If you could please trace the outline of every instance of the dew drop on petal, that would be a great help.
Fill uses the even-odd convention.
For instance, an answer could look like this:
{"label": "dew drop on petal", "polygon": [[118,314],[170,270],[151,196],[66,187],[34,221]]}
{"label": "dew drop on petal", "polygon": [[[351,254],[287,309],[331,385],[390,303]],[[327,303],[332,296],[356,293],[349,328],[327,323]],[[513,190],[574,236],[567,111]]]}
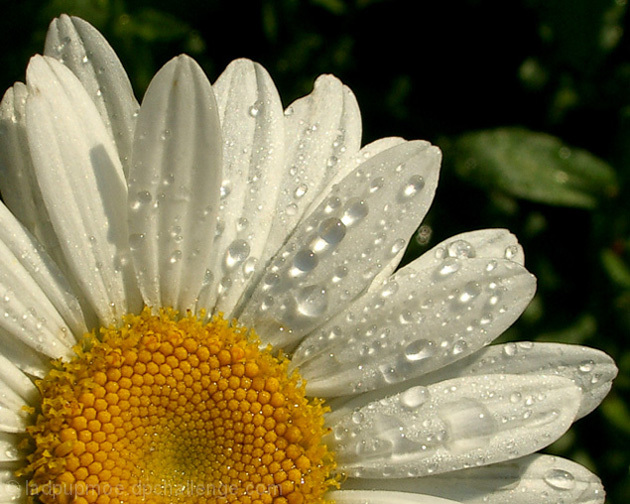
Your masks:
{"label": "dew drop on petal", "polygon": [[226,253],[225,260],[225,266],[229,269],[233,268],[236,265],[241,263],[249,256],[250,252],[250,246],[246,241],[241,239],[237,239],[232,242],[228,248]]}
{"label": "dew drop on petal", "polygon": [[405,240],[401,238],[396,240],[395,240],[391,248],[390,252],[392,256],[396,255],[404,249],[406,245],[406,240]]}
{"label": "dew drop on petal", "polygon": [[336,246],[345,237],[346,231],[346,226],[342,221],[336,218],[330,218],[321,222],[318,228],[319,236],[327,243],[331,246]]}
{"label": "dew drop on petal", "polygon": [[408,180],[400,192],[399,199],[406,200],[416,195],[424,187],[425,183],[424,179],[419,175],[412,175]]}
{"label": "dew drop on petal", "polygon": [[472,244],[467,241],[463,240],[456,240],[451,243],[447,246],[448,251],[448,255],[452,257],[463,258],[475,258],[476,252]]}
{"label": "dew drop on petal", "polygon": [[415,409],[426,402],[429,397],[429,392],[427,388],[423,386],[415,386],[401,393],[400,398],[400,404],[404,407],[410,409]]}
{"label": "dew drop on petal", "polygon": [[351,226],[359,222],[368,215],[369,211],[367,203],[363,200],[356,198],[352,198],[347,202],[344,213],[341,219],[345,226]]}
{"label": "dew drop on petal", "polygon": [[445,276],[451,275],[459,270],[461,266],[460,262],[455,258],[449,257],[444,260],[440,266],[438,271],[440,275]]}
{"label": "dew drop on petal", "polygon": [[308,317],[318,317],[324,313],[328,306],[328,297],[325,289],[317,285],[313,285],[300,289],[295,295],[296,307],[299,314]]}
{"label": "dew drop on petal", "polygon": [[557,490],[561,490],[566,491],[570,490],[574,488],[576,483],[575,478],[572,474],[564,470],[557,469],[553,469],[544,474],[543,480],[551,487]]}
{"label": "dew drop on petal", "polygon": [[180,250],[175,250],[171,255],[169,258],[169,263],[172,264],[176,264],[181,259],[182,255],[182,251]]}
{"label": "dew drop on petal", "polygon": [[307,248],[303,248],[296,254],[293,260],[293,267],[292,274],[298,274],[310,271],[316,267],[319,261],[317,255],[311,250]]}
{"label": "dew drop on petal", "polygon": [[424,339],[418,339],[409,343],[405,348],[404,352],[405,358],[409,361],[414,362],[423,360],[431,357],[434,353],[433,346],[432,342],[428,340]]}
{"label": "dew drop on petal", "polygon": [[301,184],[297,186],[297,187],[294,191],[294,195],[295,199],[299,199],[301,198],[306,194],[308,190],[308,186],[305,184]]}

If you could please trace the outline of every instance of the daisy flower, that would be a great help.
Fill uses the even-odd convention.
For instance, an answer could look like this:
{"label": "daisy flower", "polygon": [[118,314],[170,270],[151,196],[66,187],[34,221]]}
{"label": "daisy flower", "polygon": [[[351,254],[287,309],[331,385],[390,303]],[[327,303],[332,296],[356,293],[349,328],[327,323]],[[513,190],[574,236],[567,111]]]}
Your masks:
{"label": "daisy flower", "polygon": [[0,107],[0,187],[6,206],[0,206],[0,465],[0,502],[82,503],[196,503],[287,504],[484,503],[488,504],[603,503],[604,493],[598,478],[574,462],[536,453],[562,435],[574,421],[593,410],[609,390],[616,369],[611,359],[597,350],[567,345],[524,342],[487,346],[519,317],[535,292],[535,279],[524,267],[523,250],[507,230],[489,229],[456,235],[398,270],[401,255],[432,201],[438,179],[440,151],[429,143],[390,137],[362,146],[360,113],[352,92],[333,76],[320,76],[311,94],[284,108],[266,69],[246,59],[232,62],[212,86],[193,59],[179,55],[157,72],[139,106],[119,60],[104,38],[84,20],[62,16],[51,23],[43,56],[34,56],[27,68],[26,81],[7,90]]}

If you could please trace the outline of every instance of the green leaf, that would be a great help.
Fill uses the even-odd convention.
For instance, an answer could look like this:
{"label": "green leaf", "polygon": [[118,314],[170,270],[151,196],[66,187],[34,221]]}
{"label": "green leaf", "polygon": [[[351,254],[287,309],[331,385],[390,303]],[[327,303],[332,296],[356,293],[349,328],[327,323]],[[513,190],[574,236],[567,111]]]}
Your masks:
{"label": "green leaf", "polygon": [[550,135],[515,127],[481,131],[463,135],[455,141],[453,162],[457,174],[464,179],[491,190],[498,190],[523,199],[555,205],[585,208],[592,208],[603,198],[614,196],[618,190],[614,171],[607,163],[586,151],[568,147],[559,139]]}

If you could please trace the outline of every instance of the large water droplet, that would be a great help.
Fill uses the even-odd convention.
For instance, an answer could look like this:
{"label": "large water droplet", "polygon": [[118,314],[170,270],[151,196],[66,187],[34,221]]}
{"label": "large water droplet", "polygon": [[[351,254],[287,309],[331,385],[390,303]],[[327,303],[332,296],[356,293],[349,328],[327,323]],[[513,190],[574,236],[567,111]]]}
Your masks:
{"label": "large water droplet", "polygon": [[369,208],[366,202],[357,198],[352,198],[347,202],[344,213],[341,219],[344,225],[349,226],[356,224],[368,215],[369,211]]}
{"label": "large water droplet", "polygon": [[406,360],[414,362],[424,360],[431,357],[434,352],[433,348],[433,344],[431,341],[424,339],[418,339],[411,342],[405,347],[404,353]]}
{"label": "large water droplet", "polygon": [[558,469],[553,469],[544,474],[543,480],[551,487],[555,489],[560,490],[566,491],[574,488],[576,483],[575,478],[572,474],[564,470]]}
{"label": "large water droplet", "polygon": [[291,273],[295,276],[308,272],[314,269],[318,265],[319,260],[316,254],[311,250],[307,248],[302,248],[296,255],[293,260],[293,267]]}
{"label": "large water droplet", "polygon": [[294,196],[297,200],[301,198],[305,195],[308,190],[308,186],[305,184],[299,184],[294,191]]}
{"label": "large water droplet", "polygon": [[346,227],[342,221],[336,218],[330,218],[325,220],[320,224],[318,229],[319,235],[325,242],[334,247],[345,237],[346,231]]}
{"label": "large water droplet", "polygon": [[456,272],[460,269],[461,265],[458,259],[451,257],[447,257],[442,263],[439,267],[438,271],[441,276],[447,276],[452,274]]}
{"label": "large water droplet", "polygon": [[463,240],[456,240],[449,244],[447,248],[449,256],[453,257],[462,258],[475,258],[476,252],[472,244],[467,241]]}
{"label": "large water droplet", "polygon": [[407,182],[403,187],[399,195],[399,199],[406,200],[416,195],[420,191],[421,191],[425,184],[424,179],[419,175],[414,175],[409,178]]}
{"label": "large water droplet", "polygon": [[300,289],[295,295],[296,307],[299,314],[308,317],[317,317],[323,314],[327,308],[328,304],[328,297],[325,289],[317,285],[313,285]]}
{"label": "large water droplet", "polygon": [[410,409],[415,409],[419,406],[425,403],[429,398],[429,392],[427,388],[423,386],[415,386],[401,393],[400,398],[400,404],[404,407]]}
{"label": "large water droplet", "polygon": [[250,246],[246,241],[241,239],[237,239],[232,242],[228,248],[225,258],[225,266],[229,269],[242,262],[249,256],[250,252]]}
{"label": "large water droplet", "polygon": [[463,453],[487,446],[490,440],[497,430],[497,424],[489,411],[482,402],[467,398],[463,398],[457,401],[445,403],[439,406],[437,412],[441,420],[445,423],[447,431],[446,443],[450,451],[456,453]]}
{"label": "large water droplet", "polygon": [[468,303],[477,297],[481,292],[481,287],[479,283],[475,282],[470,282],[466,284],[458,298],[461,303]]}
{"label": "large water droplet", "polygon": [[176,264],[182,257],[182,251],[180,250],[175,250],[171,255],[169,258],[169,263],[172,264]]}

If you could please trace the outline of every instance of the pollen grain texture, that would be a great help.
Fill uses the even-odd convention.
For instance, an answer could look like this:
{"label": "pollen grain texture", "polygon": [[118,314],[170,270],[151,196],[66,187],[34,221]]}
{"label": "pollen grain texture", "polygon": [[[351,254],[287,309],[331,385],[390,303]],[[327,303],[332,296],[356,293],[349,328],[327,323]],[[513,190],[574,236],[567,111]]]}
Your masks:
{"label": "pollen grain texture", "polygon": [[27,466],[18,473],[28,480],[28,491],[32,502],[73,504],[172,503],[307,504],[324,501],[323,493],[335,482],[333,457],[322,441],[325,432],[322,401],[307,399],[298,375],[287,376],[288,361],[261,348],[254,332],[216,317],[206,324],[194,315],[179,317],[170,309],[153,316],[148,308],[139,315],[126,315],[121,327],[101,329],[99,336],[87,335],[70,362],[58,362],[48,376],[38,383],[42,396],[41,408],[28,431],[32,444]]}

